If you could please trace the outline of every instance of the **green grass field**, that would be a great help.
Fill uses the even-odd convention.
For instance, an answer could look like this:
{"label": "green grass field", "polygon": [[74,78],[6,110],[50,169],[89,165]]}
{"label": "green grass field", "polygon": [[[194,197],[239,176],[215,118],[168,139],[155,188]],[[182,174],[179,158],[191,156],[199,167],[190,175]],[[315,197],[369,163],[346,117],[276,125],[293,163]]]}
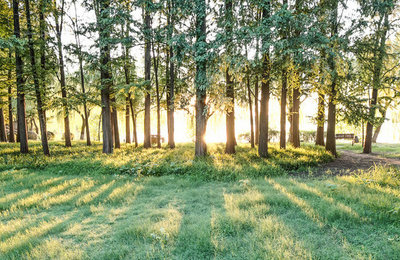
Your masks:
{"label": "green grass field", "polygon": [[87,149],[83,144],[76,144],[69,150],[56,143],[52,143],[53,158],[43,158],[36,145],[32,154],[20,156],[14,145],[0,145],[0,233],[0,259],[283,259],[400,259],[400,173],[398,169],[379,168],[352,176],[338,176],[300,177],[294,173],[331,159],[324,151],[310,146],[284,151],[274,148],[270,159],[260,159],[256,157],[256,151],[246,146],[239,147],[237,156],[222,155],[223,145],[212,145],[209,158],[193,160],[192,145],[181,145],[174,151],[163,149],[142,150],[127,146],[112,155],[101,155],[99,144]]}
{"label": "green grass field", "polygon": [[[372,152],[384,157],[393,158],[400,158],[400,144],[391,144],[381,143],[377,143],[372,145]],[[336,147],[340,150],[345,150],[357,152],[362,153],[363,149],[362,145],[360,144],[354,144],[352,147],[351,143],[338,143]]]}

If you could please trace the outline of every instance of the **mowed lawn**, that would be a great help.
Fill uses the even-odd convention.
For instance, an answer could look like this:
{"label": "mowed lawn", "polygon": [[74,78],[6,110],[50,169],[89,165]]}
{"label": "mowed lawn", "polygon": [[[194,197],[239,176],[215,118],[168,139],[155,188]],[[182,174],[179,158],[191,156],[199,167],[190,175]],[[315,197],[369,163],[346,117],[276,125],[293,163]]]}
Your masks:
{"label": "mowed lawn", "polygon": [[[191,153],[192,145],[183,145],[172,151],[165,149],[142,150],[127,146],[110,156],[100,154],[100,145],[87,149],[81,144],[74,144],[75,148],[67,149],[52,143],[54,157],[46,159],[37,152],[22,156],[15,152],[16,147],[9,145],[1,146],[0,199],[0,259],[283,259],[371,259],[400,259],[400,178],[398,169],[380,168],[353,176],[323,176],[313,177],[313,171],[309,167],[330,159],[323,151],[309,146],[284,152],[274,147],[271,159],[258,159],[251,156],[257,152],[246,146],[241,147],[236,156],[227,156],[220,153],[220,145],[212,146],[210,158],[194,161]],[[288,166],[285,156],[292,156],[292,164]],[[296,173],[309,169],[309,175]],[[273,174],[274,166],[279,174]],[[168,164],[162,164],[169,157]]]}

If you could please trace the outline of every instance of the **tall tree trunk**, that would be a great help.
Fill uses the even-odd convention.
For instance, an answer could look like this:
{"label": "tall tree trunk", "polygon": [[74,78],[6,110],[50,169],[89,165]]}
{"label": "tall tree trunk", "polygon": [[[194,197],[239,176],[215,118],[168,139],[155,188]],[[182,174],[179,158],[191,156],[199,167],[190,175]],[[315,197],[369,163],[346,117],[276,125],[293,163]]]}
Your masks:
{"label": "tall tree trunk", "polygon": [[151,118],[150,120],[151,100],[150,94],[151,86],[151,53],[150,55],[151,47],[150,35],[151,25],[151,20],[149,7],[147,3],[144,8],[146,9],[144,11],[145,15],[144,19],[145,27],[145,52],[144,63],[145,80],[147,83],[146,88],[145,103],[144,126],[144,148],[151,148]]}
{"label": "tall tree trunk", "polygon": [[126,98],[125,105],[125,121],[126,139],[126,143],[131,143],[130,132],[130,106],[129,108],[130,92]]}
{"label": "tall tree trunk", "polygon": [[[328,118],[327,135],[325,149],[335,156],[337,156],[336,147],[335,127],[336,125],[336,116],[337,82],[337,74],[334,54],[331,52],[329,52],[328,61],[328,65],[330,69],[332,77],[331,82],[329,97],[328,110]],[[337,16],[338,18],[338,0],[334,0],[332,3],[332,8],[331,33],[331,38],[335,37],[338,31]]]}
{"label": "tall tree trunk", "polygon": [[250,76],[249,73],[246,77],[247,89],[249,102],[250,118],[250,139],[251,147],[254,148],[255,146],[254,130],[253,115],[252,102],[251,95],[250,80]]}
{"label": "tall tree trunk", "polygon": [[158,47],[157,56],[155,54],[155,50],[154,43],[152,44],[153,58],[154,71],[156,90],[156,94],[157,114],[157,147],[160,148],[161,148],[161,125],[160,119],[161,115],[160,110],[160,99],[159,86],[158,71],[159,59],[158,55],[160,54]]}
{"label": "tall tree trunk", "polygon": [[129,100],[131,112],[133,124],[133,138],[135,143],[135,147],[138,147],[137,133],[136,122],[136,117],[134,111],[132,99]]}
{"label": "tall tree trunk", "polygon": [[[102,115],[103,144],[103,152],[108,154],[113,152],[113,138],[112,131],[113,125],[111,121],[111,103],[110,98],[112,85],[112,81],[110,49],[109,44],[100,44],[100,61],[101,93]],[[109,19],[109,14],[110,0],[100,0],[100,11],[97,24],[98,24],[99,28],[101,23]],[[105,29],[99,29],[99,40],[103,42],[107,42],[110,36],[110,32],[106,27]]]}
{"label": "tall tree trunk", "polygon": [[55,22],[57,43],[59,60],[60,80],[62,99],[63,108],[64,112],[64,129],[65,147],[71,147],[71,137],[70,130],[69,113],[67,97],[67,89],[65,77],[65,71],[63,54],[63,50],[62,39],[61,40],[63,26],[64,6],[64,0],[61,0],[61,13],[56,9],[56,17]]}
{"label": "tall tree trunk", "polygon": [[280,118],[280,148],[282,149],[286,149],[286,116],[287,96],[287,71],[286,64],[283,64],[282,73],[282,79],[281,94],[280,113],[281,111]]}
{"label": "tall tree trunk", "polygon": [[258,145],[259,141],[259,123],[260,119],[259,114],[259,84],[258,75],[256,75],[255,78],[255,91],[254,96],[255,96],[254,100],[255,106],[255,120],[254,118],[255,126],[255,144]]}
{"label": "tall tree trunk", "polygon": [[[297,85],[293,87],[293,100],[292,127],[292,136],[293,140],[292,145],[296,148],[300,147],[300,133],[299,124],[300,104],[300,87],[301,86]],[[298,73],[297,71],[294,73]]]}
{"label": "tall tree trunk", "polygon": [[[14,143],[15,142],[14,129],[13,115],[12,98],[12,86],[11,81],[12,75],[12,71],[11,66],[8,72],[8,83],[9,81],[8,90],[8,105],[9,123],[9,132],[8,141],[12,143]],[[9,52],[9,59],[11,63],[12,56],[11,49]]]}
{"label": "tall tree trunk", "polygon": [[199,48],[195,48],[196,66],[195,86],[196,90],[196,127],[195,150],[195,156],[198,157],[205,156],[207,153],[207,146],[205,141],[205,137],[207,120],[206,102],[207,76],[206,77],[207,60],[203,57],[205,57],[207,51],[205,48],[206,44],[206,0],[196,0],[196,44],[194,45]]}
{"label": "tall tree trunk", "polygon": [[3,108],[0,108],[0,142],[5,142],[7,141],[6,134],[4,115]]}
{"label": "tall tree trunk", "polygon": [[[377,37],[375,46],[378,51],[374,51],[374,57],[375,65],[374,63],[373,81],[373,85],[372,98],[370,104],[369,114],[369,118],[375,119],[377,101],[378,99],[378,90],[381,86],[381,73],[383,65],[383,62],[385,54],[386,40],[387,32],[389,28],[388,10],[387,9],[384,15],[384,19],[383,30],[379,33],[381,34],[379,38]],[[365,142],[364,146],[363,153],[372,153],[373,124],[371,121],[368,121],[366,131]]]}
{"label": "tall tree trunk", "polygon": [[324,134],[325,114],[325,97],[323,93],[322,93],[320,89],[318,92],[318,103],[317,120],[317,124],[316,141],[316,145],[324,146],[325,145],[324,138]]}
{"label": "tall tree trunk", "polygon": [[228,108],[226,112],[226,134],[227,138],[226,143],[225,153],[230,154],[234,154],[235,152],[235,123],[234,102],[234,87],[233,82],[229,73],[229,67],[226,71],[226,96],[229,100]]}
{"label": "tall tree trunk", "polygon": [[[49,151],[47,134],[46,121],[44,112],[43,108],[42,97],[39,81],[39,76],[37,72],[33,39],[33,31],[31,23],[30,8],[30,0],[25,0],[25,7],[27,24],[28,34],[28,41],[30,57],[31,67],[32,72],[33,76],[34,85],[36,98],[39,121],[40,125],[41,139],[43,151],[44,155],[50,155]],[[43,6],[40,10],[40,12],[43,12]],[[41,83],[44,84],[44,82]]]}
{"label": "tall tree trunk", "polygon": [[[171,149],[175,148],[174,131],[174,97],[175,85],[174,87],[175,79],[175,66],[173,58],[174,58],[173,46],[168,46],[167,51],[167,61],[166,68],[167,90],[166,98],[167,106],[167,117],[168,139],[168,145]],[[167,1],[168,7],[168,14],[167,18],[168,32],[168,38],[171,39],[173,34],[174,28],[174,16],[172,12],[174,11],[173,1],[169,0]],[[167,65],[169,61],[169,66]]]}
{"label": "tall tree trunk", "polygon": [[[28,144],[28,138],[26,124],[26,117],[25,94],[25,82],[23,74],[23,63],[20,52],[20,50],[17,46],[15,49],[16,69],[16,74],[17,96],[17,105],[18,127],[18,139],[20,143],[20,153],[29,153]],[[13,9],[14,31],[14,35],[16,39],[20,39],[20,31],[19,8],[19,0],[13,0]]]}
{"label": "tall tree trunk", "polygon": [[[115,148],[120,148],[120,140],[119,133],[118,120],[117,109],[116,100],[115,96],[112,99],[111,97],[112,111],[112,116],[111,114],[113,128],[114,142]],[[116,94],[114,92],[113,95],[115,95]]]}

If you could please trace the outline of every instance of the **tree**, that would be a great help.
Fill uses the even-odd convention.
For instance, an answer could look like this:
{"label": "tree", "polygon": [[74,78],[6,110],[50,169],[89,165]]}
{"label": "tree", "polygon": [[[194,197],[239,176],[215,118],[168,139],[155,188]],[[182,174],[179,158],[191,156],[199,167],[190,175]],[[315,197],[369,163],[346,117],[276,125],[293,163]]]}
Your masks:
{"label": "tree", "polygon": [[207,120],[206,93],[208,83],[206,70],[207,68],[207,45],[206,38],[207,34],[206,29],[206,10],[207,6],[205,0],[195,0],[194,12],[196,17],[195,25],[196,33],[195,53],[196,69],[195,81],[196,97],[196,126],[195,149],[195,156],[199,157],[207,155],[207,146],[204,137],[205,137]]}
{"label": "tree", "polygon": [[145,105],[144,126],[144,148],[151,148],[151,120],[150,116],[151,104],[151,98],[150,94],[151,86],[151,52],[150,54],[151,48],[151,25],[150,8],[151,0],[147,0],[143,6],[144,16],[144,27],[143,31],[145,40],[145,48],[144,63],[145,69],[144,69],[146,85],[145,92],[146,90],[145,101]]}
{"label": "tree", "polygon": [[171,148],[175,148],[174,128],[175,94],[175,74],[174,47],[171,42],[174,33],[175,15],[175,8],[173,0],[167,0],[167,38],[168,42],[167,51],[166,77],[167,92],[166,96],[167,112],[167,117],[168,139],[168,146]]}
{"label": "tree", "polygon": [[[17,46],[15,46],[16,74],[17,96],[17,105],[18,127],[18,134],[20,145],[20,153],[29,153],[28,144],[28,139],[26,123],[26,118],[25,95],[25,80],[23,76],[23,63],[21,55],[21,49],[20,42],[17,42]],[[17,40],[21,40],[20,33],[19,5],[19,0],[13,0],[13,9],[14,31],[14,35]]]}
{"label": "tree", "polygon": [[[30,7],[30,0],[25,0],[25,4],[26,16],[28,32],[28,41],[32,74],[33,78],[35,91],[37,106],[37,110],[39,119],[41,138],[43,153],[46,155],[50,155],[48,144],[47,131],[45,113],[44,108],[43,110],[42,91],[39,82],[39,76],[37,70],[37,66],[35,56],[34,46],[33,39],[33,32],[31,20]],[[42,0],[40,8],[41,15],[41,27],[44,19],[42,19],[44,10],[43,1]]]}

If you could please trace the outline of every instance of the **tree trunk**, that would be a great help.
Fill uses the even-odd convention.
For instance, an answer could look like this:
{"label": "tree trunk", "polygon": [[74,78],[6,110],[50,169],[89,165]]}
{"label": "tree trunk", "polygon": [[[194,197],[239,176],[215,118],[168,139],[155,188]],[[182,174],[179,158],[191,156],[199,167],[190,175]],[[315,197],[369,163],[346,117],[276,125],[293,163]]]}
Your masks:
{"label": "tree trunk", "polygon": [[[110,98],[112,83],[111,65],[110,62],[111,61],[110,54],[110,48],[108,44],[101,44],[100,47],[100,61],[101,93],[102,115],[103,142],[103,152],[108,154],[113,152],[113,138],[112,131],[113,125],[111,121],[111,105]],[[110,0],[100,0],[100,12],[97,23],[100,28],[101,21],[109,19],[109,14]],[[99,37],[100,41],[106,42],[110,37],[110,33],[108,29],[99,30]]]}
{"label": "tree trunk", "polygon": [[[23,74],[23,63],[20,52],[20,48],[15,48],[16,70],[17,99],[17,105],[18,127],[18,137],[20,144],[20,153],[29,153],[28,144],[28,140],[26,124],[26,117],[25,94],[25,85],[24,87],[25,82]],[[20,39],[20,32],[19,9],[19,0],[13,0],[13,9],[14,31],[14,35],[16,39]]]}
{"label": "tree trunk", "polygon": [[157,114],[157,147],[160,148],[161,148],[161,127],[160,116],[161,118],[160,109],[160,99],[159,86],[158,71],[159,59],[158,55],[160,54],[158,47],[157,56],[155,55],[155,51],[154,42],[152,45],[153,59],[154,74],[155,80],[156,90],[156,94]]}
{"label": "tree trunk", "polygon": [[[112,116],[113,132],[114,136],[115,148],[120,148],[120,139],[119,134],[118,119],[117,110],[116,99],[114,95],[114,97],[111,99],[112,107]],[[115,92],[114,94],[115,95]]]}
{"label": "tree trunk", "polygon": [[[62,101],[64,113],[64,129],[65,147],[71,147],[71,137],[70,130],[69,113],[67,97],[67,89],[65,77],[65,72],[63,54],[63,49],[61,36],[62,36],[63,23],[64,7],[64,0],[62,0],[61,5],[61,11],[60,15],[56,9],[56,17],[55,22],[57,43],[58,49],[59,62],[60,78],[61,91],[62,97]],[[60,17],[61,23],[59,20]]]}
{"label": "tree trunk", "polygon": [[324,94],[321,93],[321,90],[319,90],[318,95],[318,99],[317,124],[316,141],[316,145],[324,146],[325,145],[324,138],[324,133],[325,113],[325,100],[324,102],[325,97]]}
{"label": "tree trunk", "polygon": [[85,130],[86,127],[85,118],[82,114],[81,116],[82,120],[82,123],[80,135],[80,140],[84,140]]}
{"label": "tree trunk", "polygon": [[[375,63],[374,66],[373,81],[373,85],[372,98],[370,104],[369,118],[375,119],[377,101],[378,99],[378,90],[381,86],[381,71],[383,66],[383,62],[385,54],[386,37],[389,27],[388,10],[384,15],[384,28],[380,36],[376,41],[376,47],[379,48],[374,54],[374,59]],[[372,151],[373,126],[372,122],[368,121],[366,131],[365,142],[364,146],[363,153],[371,153]]]}
{"label": "tree trunk", "polygon": [[255,108],[255,144],[258,145],[259,141],[259,123],[260,119],[259,114],[259,86],[258,75],[256,75],[255,78],[255,94],[254,92],[255,100],[254,98]]}
{"label": "tree trunk", "polygon": [[[263,56],[262,71],[261,97],[260,121],[259,145],[258,150],[259,156],[264,158],[268,156],[268,138],[269,116],[269,109],[270,87],[271,75],[270,55],[269,51],[266,46],[268,43],[268,39],[264,38],[262,44],[264,45],[262,49],[264,50]],[[264,5],[262,12],[262,21],[270,19],[270,12],[271,4],[268,0]]]}
{"label": "tree trunk", "polygon": [[286,116],[287,96],[287,70],[285,66],[287,65],[283,64],[282,73],[282,79],[281,94],[280,113],[281,111],[280,118],[280,148],[282,149],[286,149]]}
{"label": "tree trunk", "polygon": [[194,45],[199,48],[195,48],[196,66],[195,86],[196,90],[196,128],[195,151],[195,156],[198,157],[205,156],[207,153],[207,146],[205,140],[206,127],[207,121],[206,98],[206,90],[208,85],[206,72],[207,64],[207,60],[204,58],[206,54],[207,50],[205,48],[206,44],[206,34],[207,36],[206,27],[206,0],[197,0],[195,8],[196,8],[196,44]]}
{"label": "tree trunk", "polygon": [[145,104],[144,127],[144,148],[151,148],[151,118],[150,120],[151,100],[150,94],[151,86],[151,53],[150,55],[151,47],[150,35],[151,25],[151,19],[149,11],[149,7],[147,3],[144,8],[145,15],[144,19],[145,27],[145,55],[144,59],[145,59],[144,63],[145,69],[144,67],[146,86]]}
{"label": "tree trunk", "polygon": [[[166,100],[167,104],[167,117],[168,139],[168,145],[171,149],[175,148],[174,131],[174,97],[175,85],[174,87],[175,79],[175,65],[173,60],[174,56],[173,47],[168,45],[167,52],[167,61],[166,68],[167,90],[167,96]],[[168,31],[168,36],[170,40],[173,34],[174,26],[174,17],[171,13],[172,8],[173,10],[173,5],[172,1],[168,1],[168,10],[167,25],[169,26]],[[169,66],[167,65],[169,61]]]}
{"label": "tree trunk", "polygon": [[249,73],[246,77],[247,81],[247,87],[249,103],[250,117],[250,139],[251,147],[254,148],[255,146],[254,129],[252,105],[251,93],[250,82],[250,78]]}
{"label": "tree trunk", "polygon": [[[336,125],[336,116],[337,82],[337,75],[336,66],[334,58],[334,55],[331,50],[328,57],[328,65],[330,69],[332,76],[330,89],[330,93],[328,107],[328,116],[327,135],[325,149],[335,156],[337,156],[336,147],[335,127]],[[338,15],[338,0],[335,0],[332,4],[333,10],[332,14],[331,29],[331,38],[335,37],[338,31],[337,19]]]}
{"label": "tree trunk", "polygon": [[130,132],[130,110],[129,112],[130,106],[129,108],[130,92],[126,98],[125,105],[125,116],[126,136],[126,143],[131,143]]}
{"label": "tree trunk", "polygon": [[0,142],[5,142],[7,141],[5,127],[5,122],[4,117],[3,108],[0,108]]}
{"label": "tree trunk", "polygon": [[234,154],[235,152],[235,123],[234,102],[234,87],[233,82],[229,73],[229,67],[226,71],[226,96],[229,100],[228,107],[226,111],[226,138],[227,136],[226,144],[225,153],[230,154]]}
{"label": "tree trunk", "polygon": [[[38,115],[39,119],[41,136],[41,140],[42,144],[43,152],[46,155],[50,155],[49,151],[47,134],[46,121],[44,112],[43,108],[42,97],[39,81],[39,76],[37,72],[34,47],[33,38],[33,31],[31,23],[30,8],[30,0],[25,0],[25,7],[27,24],[28,34],[28,41],[30,57],[31,67],[34,84],[36,98]],[[41,9],[40,12],[44,12]],[[44,82],[41,83],[44,84]],[[41,30],[42,32],[42,27]]]}
{"label": "tree trunk", "polygon": [[[12,71],[11,66],[8,72],[8,83],[9,81],[8,89],[8,103],[9,125],[9,133],[8,140],[10,143],[14,143],[15,142],[14,129],[13,115],[12,98],[12,86],[11,82],[12,76]],[[11,49],[9,52],[9,59],[11,63],[12,56]]]}
{"label": "tree trunk", "polygon": [[137,133],[136,124],[136,117],[134,111],[132,100],[131,99],[129,100],[131,112],[133,124],[133,138],[135,142],[135,147],[138,147]]}
{"label": "tree trunk", "polygon": [[383,123],[377,126],[373,135],[372,140],[373,143],[377,143],[377,139],[379,135],[381,128],[383,124]]}
{"label": "tree trunk", "polygon": [[[292,145],[296,148],[300,147],[300,134],[299,123],[300,103],[300,86],[298,85],[293,87],[293,99],[292,118],[292,136],[293,140]],[[294,73],[298,73],[297,71]]]}

